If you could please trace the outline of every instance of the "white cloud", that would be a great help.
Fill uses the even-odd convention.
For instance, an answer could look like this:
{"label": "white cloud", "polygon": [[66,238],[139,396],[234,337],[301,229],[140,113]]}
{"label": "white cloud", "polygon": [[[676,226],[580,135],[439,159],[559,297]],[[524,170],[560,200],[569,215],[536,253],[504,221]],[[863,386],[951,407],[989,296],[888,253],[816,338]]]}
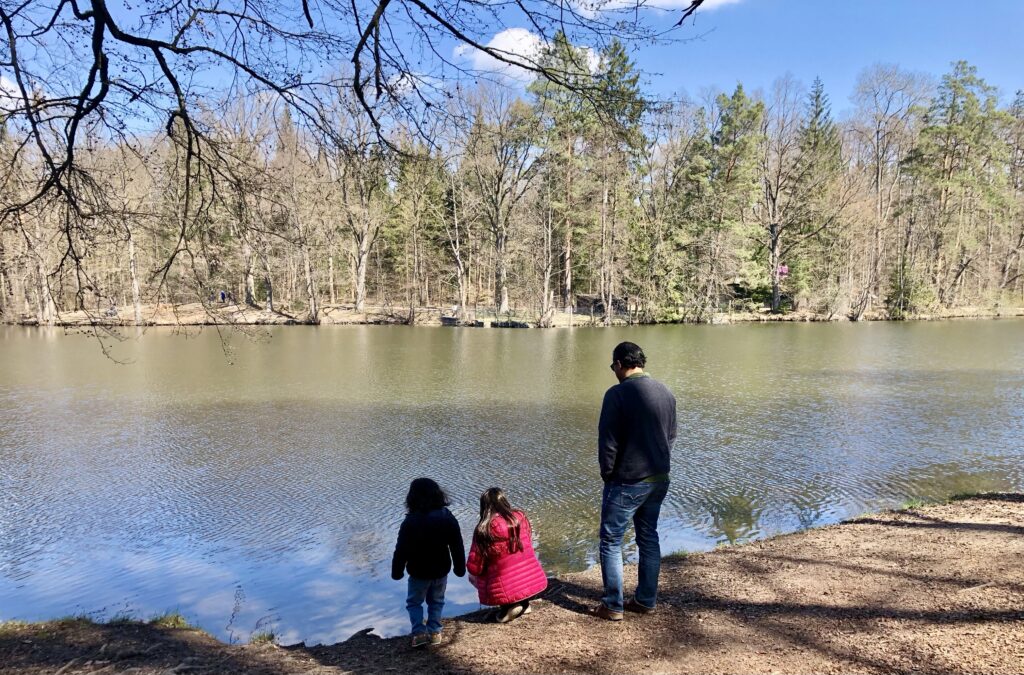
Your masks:
{"label": "white cloud", "polygon": [[[543,44],[540,37],[526,28],[515,27],[505,29],[495,34],[485,46],[497,52],[503,59],[496,58],[490,54],[464,43],[453,48],[453,57],[467,63],[471,69],[485,73],[495,74],[521,84],[529,83],[536,75],[528,69],[514,64],[530,65],[538,56]],[[579,12],[585,15],[595,15],[602,11],[614,11],[635,7],[638,1],[644,1],[643,8],[658,11],[687,9],[693,0],[570,0]],[[740,3],[745,0],[705,0],[697,12],[711,11],[726,6]],[[592,73],[599,67],[599,56],[595,51],[587,49],[587,57]]]}
{"label": "white cloud", "polygon": [[0,111],[10,112],[19,107],[21,103],[21,98],[17,83],[6,77],[0,74]]}
{"label": "white cloud", "polygon": [[[538,35],[525,28],[514,27],[505,29],[495,34],[485,46],[499,54],[501,59],[465,43],[457,45],[453,50],[453,58],[467,63],[472,70],[493,74],[521,84],[527,84],[535,78],[535,73],[528,69],[538,57],[544,43]],[[584,14],[595,14],[605,10],[611,11],[635,7],[638,0],[572,0],[577,10]],[[658,11],[687,9],[693,0],[650,0],[644,3],[643,8]],[[697,12],[711,11],[730,5],[739,4],[745,0],[705,0]],[[591,72],[596,72],[600,65],[600,56],[595,50],[584,47]]]}
{"label": "white cloud", "polygon": [[[509,28],[498,33],[485,45],[498,51],[507,59],[530,65],[538,58],[544,43],[539,36],[524,28]],[[527,69],[498,59],[467,44],[461,44],[454,48],[453,53],[455,58],[468,62],[473,70],[499,75],[509,80],[526,85],[537,76],[534,72]],[[590,72],[596,73],[601,64],[600,54],[596,50],[582,46]]]}
{"label": "white cloud", "polygon": [[484,72],[494,73],[524,83],[534,79],[534,74],[525,68],[515,65],[515,63],[530,64],[538,57],[542,44],[539,36],[524,28],[507,28],[496,34],[485,46],[500,54],[506,61],[501,60],[485,52],[466,44],[457,45],[453,51],[455,58],[467,61],[472,69]]}

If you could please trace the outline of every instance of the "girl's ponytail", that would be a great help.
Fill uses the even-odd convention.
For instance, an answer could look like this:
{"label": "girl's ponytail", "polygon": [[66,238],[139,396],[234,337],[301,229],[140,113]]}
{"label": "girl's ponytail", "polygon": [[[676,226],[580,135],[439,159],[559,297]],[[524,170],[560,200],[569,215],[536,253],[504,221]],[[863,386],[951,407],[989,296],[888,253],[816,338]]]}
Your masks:
{"label": "girl's ponytail", "polygon": [[[480,495],[480,520],[474,531],[474,540],[481,549],[486,549],[495,541],[491,531],[491,524],[495,515],[503,518],[508,526],[508,546],[510,554],[524,550],[520,535],[521,529],[521,521],[502,490],[493,486]],[[525,519],[525,513],[521,517]]]}

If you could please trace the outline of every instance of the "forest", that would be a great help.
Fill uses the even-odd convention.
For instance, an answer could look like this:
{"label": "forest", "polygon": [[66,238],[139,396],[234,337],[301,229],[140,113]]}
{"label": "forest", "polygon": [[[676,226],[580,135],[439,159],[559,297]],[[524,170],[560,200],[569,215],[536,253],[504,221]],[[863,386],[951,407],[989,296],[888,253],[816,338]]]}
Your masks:
{"label": "forest", "polygon": [[343,306],[357,313],[386,307],[415,319],[418,308],[434,307],[465,319],[486,313],[520,317],[548,326],[557,312],[588,311],[602,322],[709,322],[720,312],[807,313],[829,319],[902,318],[961,307],[1024,307],[1024,91],[1006,101],[969,63],[959,62],[939,78],[881,64],[864,68],[840,113],[820,80],[805,84],[782,75],[768,91],[731,90],[665,99],[648,95],[627,48],[615,39],[599,49],[577,46],[561,34],[543,46],[539,64],[563,75],[513,87],[486,81],[445,85],[444,112],[420,124],[381,125],[364,114],[353,91],[340,87],[315,102],[316,125],[277,96],[256,92],[207,99],[186,125],[178,118],[135,134],[111,133],[109,125],[89,120],[75,157],[76,193],[33,199],[48,160],[28,136],[46,136],[0,111],[0,199],[7,215],[0,223],[0,320],[52,324],[65,312],[132,308],[139,324],[147,304],[233,301],[319,323],[326,306]]}

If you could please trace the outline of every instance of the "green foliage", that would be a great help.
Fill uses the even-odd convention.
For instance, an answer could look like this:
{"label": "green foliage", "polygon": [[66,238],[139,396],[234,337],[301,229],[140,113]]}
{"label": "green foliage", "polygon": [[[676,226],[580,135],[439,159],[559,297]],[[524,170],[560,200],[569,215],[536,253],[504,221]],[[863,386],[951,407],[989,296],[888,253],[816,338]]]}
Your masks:
{"label": "green foliage", "polygon": [[708,135],[697,140],[688,156],[680,184],[685,221],[688,261],[683,283],[692,289],[697,320],[707,320],[719,306],[726,276],[739,271],[742,260],[751,258],[750,251],[753,245],[752,225],[745,216],[759,195],[758,152],[763,137],[761,132],[764,104],[747,97],[742,85],[738,85],[731,96],[719,95],[715,102],[716,127],[708,129]]}
{"label": "green foliage", "polygon": [[254,645],[263,644],[275,644],[278,636],[272,631],[262,631],[254,633],[250,636],[249,643]]}
{"label": "green foliage", "polygon": [[711,157],[708,184],[712,192],[712,210],[711,226],[719,228],[736,228],[745,210],[749,209],[757,198],[759,186],[756,157],[763,137],[760,129],[764,112],[764,102],[751,100],[744,91],[742,85],[738,85],[731,97],[720,95],[716,101],[719,115],[719,126],[711,134]]}
{"label": "green foliage", "polygon": [[[894,319],[965,304],[1018,307],[1024,300],[1024,91],[1005,107],[972,65],[957,62],[934,91],[919,78],[893,67],[875,66],[858,83],[855,112],[836,121],[824,84],[816,78],[804,100],[792,96],[765,104],[741,87],[701,100],[648,101],[629,51],[615,39],[598,48],[574,44],[561,32],[543,46],[538,59],[551,76],[530,83],[526,101],[497,88],[452,92],[452,122],[427,143],[407,129],[388,129],[393,153],[342,99],[325,102],[323,115],[338,127],[329,139],[317,136],[284,106],[249,116],[210,105],[203,151],[216,169],[197,173],[177,144],[157,140],[144,152],[95,139],[96,189],[113,195],[126,189],[103,178],[117,173],[144,176],[145,187],[88,226],[92,237],[63,241],[55,213],[26,216],[22,238],[11,228],[0,232],[2,316],[46,315],[40,289],[53,288],[59,310],[70,309],[79,286],[92,305],[126,302],[131,288],[125,257],[126,230],[139,250],[143,302],[190,302],[220,288],[241,296],[251,286],[261,301],[272,291],[278,308],[308,304],[328,294],[327,267],[342,298],[370,294],[369,305],[446,307],[458,300],[481,310],[498,305],[503,286],[509,309],[534,318],[557,295],[556,306],[570,305],[579,292],[628,298],[631,316],[642,321],[708,321],[726,307],[760,309],[769,299],[838,317],[886,307]],[[16,126],[0,124],[0,153],[9,159],[10,186],[30,184],[37,159],[29,152],[11,156],[24,139]],[[72,243],[80,255],[84,275],[51,274]],[[457,212],[460,226],[459,268],[448,230]],[[239,102],[242,113],[260,109],[260,99]],[[772,182],[772,169],[782,167],[786,180]],[[789,276],[778,279],[776,264],[788,265]],[[180,141],[181,121],[174,121],[171,135]]]}
{"label": "green foliage", "polygon": [[934,306],[936,299],[932,286],[920,277],[920,273],[909,266],[903,265],[894,268],[891,274],[889,286],[890,290],[885,299],[885,304],[890,318],[900,320],[909,318]]}
{"label": "green foliage", "polygon": [[122,626],[137,622],[130,613],[124,612],[116,614],[105,622],[109,625]]}
{"label": "green foliage", "polygon": [[174,629],[188,629],[193,627],[182,614],[176,611],[163,614],[150,619],[149,624],[159,628]]}
{"label": "green foliage", "polygon": [[831,107],[821,79],[816,77],[808,97],[806,113],[798,133],[800,179],[805,189],[811,186],[824,184],[838,176],[842,168],[842,141],[839,129],[831,117]]}
{"label": "green foliage", "polygon": [[939,304],[946,306],[954,304],[962,286],[964,275],[981,253],[982,239],[989,237],[981,228],[971,227],[965,216],[976,213],[986,220],[1006,209],[1012,198],[1008,190],[1007,173],[994,168],[1005,164],[1009,148],[1004,139],[1005,130],[1012,124],[1012,114],[999,109],[996,90],[979,77],[974,66],[961,61],[955,63],[951,72],[945,76],[925,116],[919,141],[905,163],[908,173],[917,179],[919,192],[917,202],[931,242],[927,263],[932,290]]}
{"label": "green foliage", "polygon": [[78,614],[74,615],[68,615],[55,619],[52,623],[63,624],[95,623],[91,615],[85,614]]}

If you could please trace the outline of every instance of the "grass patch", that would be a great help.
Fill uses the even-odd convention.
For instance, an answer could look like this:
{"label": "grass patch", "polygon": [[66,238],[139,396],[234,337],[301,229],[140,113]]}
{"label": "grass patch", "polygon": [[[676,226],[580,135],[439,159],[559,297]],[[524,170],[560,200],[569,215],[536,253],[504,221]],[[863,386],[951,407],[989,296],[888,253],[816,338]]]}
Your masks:
{"label": "grass patch", "polygon": [[136,619],[127,613],[118,613],[105,622],[107,625],[116,626],[126,626],[134,623],[138,623]]}
{"label": "grass patch", "polygon": [[186,629],[195,628],[178,611],[166,613],[152,618],[149,622],[150,625],[160,628],[171,629]]}
{"label": "grass patch", "polygon": [[249,639],[249,644],[275,644],[277,639],[276,634],[272,631],[260,631],[252,634]]}
{"label": "grass patch", "polygon": [[897,510],[902,511],[922,508],[927,506],[947,504],[953,502],[966,500],[986,494],[986,491],[962,491],[940,499],[918,498],[912,498],[904,501]]}
{"label": "grass patch", "polygon": [[90,624],[95,623],[92,617],[86,614],[80,614],[76,615],[68,615],[52,620],[54,621],[43,623],[64,624],[70,624],[83,623]]}

